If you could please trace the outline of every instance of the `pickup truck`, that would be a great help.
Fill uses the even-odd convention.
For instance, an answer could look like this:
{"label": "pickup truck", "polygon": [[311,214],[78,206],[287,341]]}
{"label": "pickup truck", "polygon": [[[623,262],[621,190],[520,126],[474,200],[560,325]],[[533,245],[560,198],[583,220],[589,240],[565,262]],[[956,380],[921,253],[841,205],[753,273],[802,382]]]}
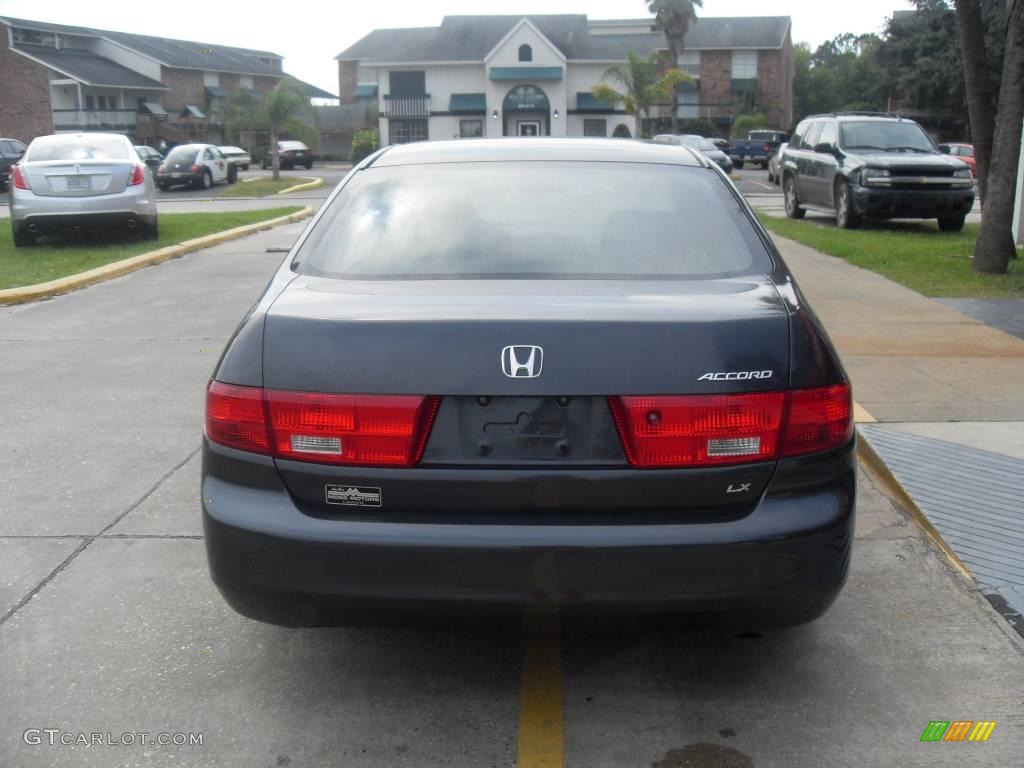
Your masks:
{"label": "pickup truck", "polygon": [[788,132],[770,129],[759,129],[750,131],[747,139],[737,139],[732,141],[729,150],[729,155],[737,169],[742,169],[745,162],[761,164],[762,168],[767,168],[769,160],[775,152],[780,144],[788,142],[789,136]]}

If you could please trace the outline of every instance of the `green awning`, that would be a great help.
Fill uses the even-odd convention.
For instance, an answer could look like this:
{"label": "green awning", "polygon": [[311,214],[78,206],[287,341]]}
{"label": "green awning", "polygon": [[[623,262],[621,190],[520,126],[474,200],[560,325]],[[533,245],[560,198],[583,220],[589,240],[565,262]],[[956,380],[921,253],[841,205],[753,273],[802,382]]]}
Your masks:
{"label": "green awning", "polygon": [[167,113],[160,104],[153,102],[144,102],[139,107],[139,112],[147,112],[155,116],[162,117],[166,117]]}
{"label": "green awning", "polygon": [[199,119],[203,119],[205,116],[203,112],[195,105],[188,105],[180,112],[180,117],[185,117]]}
{"label": "green awning", "polygon": [[486,97],[484,93],[452,93],[450,101],[449,110],[454,113],[471,114],[484,114],[486,111]]}
{"label": "green awning", "polygon": [[208,97],[215,98],[222,98],[227,95],[225,91],[221,88],[216,86],[205,86],[205,92]]}
{"label": "green awning", "polygon": [[749,94],[756,93],[758,84],[757,78],[744,78],[740,79],[734,78],[731,81],[731,90],[733,94]]}
{"label": "green awning", "polygon": [[577,92],[577,110],[585,112],[596,112],[603,113],[614,112],[615,105],[607,102],[601,101],[591,92]]}
{"label": "green awning", "polygon": [[563,71],[561,67],[491,67],[489,76],[492,81],[521,81],[544,80],[561,80],[563,76]]}
{"label": "green awning", "polygon": [[354,91],[354,95],[356,98],[365,97],[372,97],[377,95],[378,91],[378,85],[375,83],[362,83],[357,85]]}

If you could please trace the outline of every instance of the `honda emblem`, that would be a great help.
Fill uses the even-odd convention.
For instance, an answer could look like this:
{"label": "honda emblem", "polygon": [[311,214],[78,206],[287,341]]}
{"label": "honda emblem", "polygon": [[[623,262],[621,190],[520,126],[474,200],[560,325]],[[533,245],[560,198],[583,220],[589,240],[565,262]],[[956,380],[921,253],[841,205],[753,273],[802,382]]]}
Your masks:
{"label": "honda emblem", "polygon": [[543,350],[540,346],[524,345],[504,346],[501,355],[501,364],[504,374],[511,378],[535,378],[541,375],[543,364]]}

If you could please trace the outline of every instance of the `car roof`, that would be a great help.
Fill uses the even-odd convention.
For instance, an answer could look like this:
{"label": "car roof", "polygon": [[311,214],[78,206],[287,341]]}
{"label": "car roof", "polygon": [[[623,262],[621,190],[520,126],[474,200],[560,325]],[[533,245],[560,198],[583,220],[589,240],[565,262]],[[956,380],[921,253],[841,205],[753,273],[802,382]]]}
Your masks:
{"label": "car roof", "polygon": [[70,138],[83,139],[92,139],[97,137],[111,139],[118,139],[131,144],[130,140],[123,134],[95,132],[81,132],[77,133],[65,133],[45,135],[34,138],[32,143],[48,143],[53,141],[66,140]]}
{"label": "car roof", "polygon": [[531,137],[526,138],[470,139],[422,142],[391,146],[374,159],[372,166],[391,166],[438,163],[516,161],[551,161],[656,163],[708,168],[709,162],[697,153],[680,152],[679,147],[625,139]]}
{"label": "car roof", "polygon": [[842,121],[849,121],[890,122],[898,122],[915,123],[912,119],[894,115],[862,113],[827,113],[821,114],[810,115],[804,120],[830,118]]}

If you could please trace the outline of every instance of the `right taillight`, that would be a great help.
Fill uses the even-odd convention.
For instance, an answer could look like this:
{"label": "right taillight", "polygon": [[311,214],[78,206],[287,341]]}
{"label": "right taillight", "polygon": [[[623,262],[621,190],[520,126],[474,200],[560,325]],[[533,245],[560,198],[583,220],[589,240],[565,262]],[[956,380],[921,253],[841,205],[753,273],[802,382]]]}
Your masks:
{"label": "right taillight", "polygon": [[832,386],[792,390],[787,394],[787,413],[782,438],[780,442],[781,453],[784,457],[824,451],[839,447],[847,443],[853,435],[852,400],[850,387],[846,383]]}
{"label": "right taillight", "polygon": [[11,180],[15,188],[25,190],[29,190],[30,188],[28,184],[23,171],[19,165],[13,165],[10,170]]}
{"label": "right taillight", "polygon": [[609,404],[627,459],[633,467],[647,468],[694,467],[744,464],[825,451],[844,445],[853,436],[852,405],[849,385],[840,385],[780,392],[669,396],[626,396],[609,398]]}

